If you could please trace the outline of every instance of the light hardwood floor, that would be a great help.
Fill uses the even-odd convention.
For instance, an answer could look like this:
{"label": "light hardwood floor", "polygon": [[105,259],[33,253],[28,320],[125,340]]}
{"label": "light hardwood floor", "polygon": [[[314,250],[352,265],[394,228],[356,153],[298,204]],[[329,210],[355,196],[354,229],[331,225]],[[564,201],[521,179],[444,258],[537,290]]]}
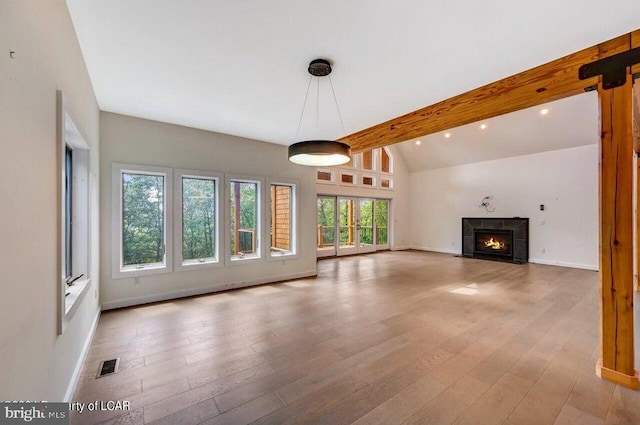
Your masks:
{"label": "light hardwood floor", "polygon": [[[72,415],[72,423],[147,424],[450,424],[640,424],[640,394],[599,379],[594,372],[598,354],[598,273],[590,271],[530,264],[518,265],[459,258],[443,254],[403,251],[319,261],[317,277],[107,312],[102,316],[73,401],[128,400],[132,406],[131,412],[86,412]],[[94,380],[100,359],[121,358],[119,374]]]}

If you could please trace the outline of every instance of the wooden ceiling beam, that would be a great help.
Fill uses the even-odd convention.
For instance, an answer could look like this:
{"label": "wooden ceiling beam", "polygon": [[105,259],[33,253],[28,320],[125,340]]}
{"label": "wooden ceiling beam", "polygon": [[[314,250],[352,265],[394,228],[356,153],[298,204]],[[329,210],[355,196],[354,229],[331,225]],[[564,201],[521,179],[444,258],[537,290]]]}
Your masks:
{"label": "wooden ceiling beam", "polygon": [[[582,65],[629,50],[630,44],[640,46],[640,29],[608,41],[582,50],[537,67],[453,97],[344,137],[340,141],[347,143],[351,146],[353,153],[404,141],[486,119],[582,93],[587,89],[597,87],[598,77],[582,80],[578,79],[578,69]],[[636,65],[631,69],[640,73],[640,65]]]}

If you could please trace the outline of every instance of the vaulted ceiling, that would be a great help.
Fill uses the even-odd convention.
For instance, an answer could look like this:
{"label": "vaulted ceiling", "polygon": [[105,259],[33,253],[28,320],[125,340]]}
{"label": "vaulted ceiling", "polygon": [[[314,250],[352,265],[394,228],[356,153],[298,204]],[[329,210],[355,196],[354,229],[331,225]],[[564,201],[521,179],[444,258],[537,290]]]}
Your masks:
{"label": "vaulted ceiling", "polygon": [[[533,67],[640,27],[637,0],[541,0],[534,2],[515,2],[511,0],[464,1],[390,0],[272,0],[268,1],[248,0],[66,0],[71,14],[101,110],[230,134],[285,145],[296,142],[296,129],[309,79],[306,69],[308,62],[317,57],[328,58],[333,64],[332,80],[346,130],[342,130],[327,81],[312,91],[299,138],[336,138],[351,133],[477,87]],[[315,94],[320,93],[318,126],[315,122]]]}
{"label": "vaulted ceiling", "polygon": [[440,132],[397,144],[398,149],[411,172],[427,170],[496,159],[531,154],[598,143],[600,139],[599,115],[599,105],[597,92],[593,91],[546,104],[522,110]]}

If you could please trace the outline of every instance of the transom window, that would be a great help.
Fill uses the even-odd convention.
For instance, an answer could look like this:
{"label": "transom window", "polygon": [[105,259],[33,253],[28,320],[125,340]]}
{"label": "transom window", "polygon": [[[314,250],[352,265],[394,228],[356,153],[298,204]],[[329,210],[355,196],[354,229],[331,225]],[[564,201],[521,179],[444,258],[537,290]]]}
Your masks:
{"label": "transom window", "polygon": [[368,150],[354,155],[351,162],[340,166],[320,169],[316,169],[316,182],[327,185],[354,186],[354,187],[371,188],[390,190],[394,190],[393,172],[394,174],[394,163],[392,154],[388,147],[382,147]]}

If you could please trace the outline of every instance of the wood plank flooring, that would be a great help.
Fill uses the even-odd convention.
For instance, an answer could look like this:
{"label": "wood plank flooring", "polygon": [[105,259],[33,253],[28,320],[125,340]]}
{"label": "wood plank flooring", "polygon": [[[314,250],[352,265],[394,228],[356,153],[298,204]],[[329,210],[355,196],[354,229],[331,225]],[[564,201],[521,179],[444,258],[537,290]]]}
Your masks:
{"label": "wood plank flooring", "polygon": [[[448,255],[405,250],[319,261],[317,277],[107,312],[102,315],[73,401],[129,400],[131,411],[71,412],[73,424],[370,424],[558,424],[640,424],[640,394],[595,377],[595,365],[599,355],[598,273],[589,271],[529,264],[519,265],[459,258]],[[100,360],[121,357],[120,373],[94,380]]]}

